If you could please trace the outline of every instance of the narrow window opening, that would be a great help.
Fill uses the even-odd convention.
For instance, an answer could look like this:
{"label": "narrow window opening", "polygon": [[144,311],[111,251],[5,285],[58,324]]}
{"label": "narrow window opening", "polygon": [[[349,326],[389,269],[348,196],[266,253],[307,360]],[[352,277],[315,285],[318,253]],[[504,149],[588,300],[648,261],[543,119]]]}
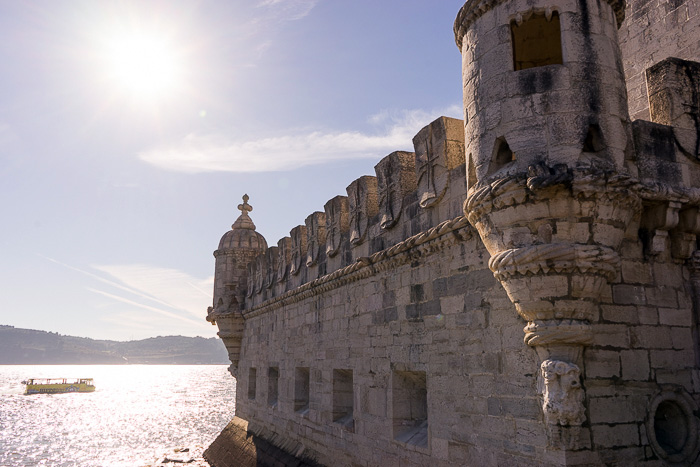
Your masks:
{"label": "narrow window opening", "polygon": [[333,386],[332,413],[333,421],[341,425],[350,431],[354,431],[354,405],[353,382],[353,374],[352,370],[344,369],[333,370]]}
{"label": "narrow window opening", "polygon": [[249,368],[248,381],[248,399],[254,400],[256,397],[257,372],[256,368]]}
{"label": "narrow window opening", "polygon": [[294,404],[294,411],[306,415],[309,410],[310,377],[310,373],[309,368],[300,367],[296,368],[295,377]]}
{"label": "narrow window opening", "polygon": [[601,133],[600,128],[597,124],[589,125],[583,145],[583,152],[596,153],[604,149],[603,139]]}
{"label": "narrow window opening", "polygon": [[278,402],[279,380],[279,369],[276,367],[270,367],[268,370],[268,395],[267,402],[270,407],[277,407]]}
{"label": "narrow window opening", "polygon": [[467,159],[468,163],[467,174],[467,180],[468,188],[472,187],[472,186],[476,185],[477,181],[476,173],[474,164],[472,154],[470,153]]}
{"label": "narrow window opening", "polygon": [[516,160],[516,155],[510,148],[504,137],[500,137],[495,142],[491,165],[490,163],[488,174],[491,175],[508,164]]}
{"label": "narrow window opening", "polygon": [[427,401],[426,373],[421,371],[395,371],[392,376],[392,401],[393,431],[394,439],[401,442],[421,447],[428,447],[428,424]]}
{"label": "narrow window opening", "polygon": [[560,22],[558,13],[553,11],[549,20],[545,14],[533,14],[529,19],[522,21],[512,20],[511,25],[511,34],[513,50],[514,70],[516,71],[530,68],[563,63],[562,52]]}

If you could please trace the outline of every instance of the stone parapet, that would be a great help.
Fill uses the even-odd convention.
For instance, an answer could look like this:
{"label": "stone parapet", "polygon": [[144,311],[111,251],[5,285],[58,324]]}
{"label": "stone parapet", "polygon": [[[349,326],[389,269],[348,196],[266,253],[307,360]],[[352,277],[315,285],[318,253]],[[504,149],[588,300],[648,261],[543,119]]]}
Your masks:
{"label": "stone parapet", "polygon": [[414,138],[415,153],[393,151],[375,166],[376,176],[364,176],[352,182],[347,188],[347,196],[338,196],[325,203],[324,212],[315,212],[307,217],[305,223],[292,229],[289,236],[278,241],[276,258],[271,248],[248,265],[248,282],[245,305],[247,312],[264,308],[267,304],[279,302],[282,297],[289,297],[338,277],[353,273],[368,260],[415,243],[415,238],[424,238],[426,232],[460,216],[465,191],[464,138],[462,121],[442,116],[420,131]]}

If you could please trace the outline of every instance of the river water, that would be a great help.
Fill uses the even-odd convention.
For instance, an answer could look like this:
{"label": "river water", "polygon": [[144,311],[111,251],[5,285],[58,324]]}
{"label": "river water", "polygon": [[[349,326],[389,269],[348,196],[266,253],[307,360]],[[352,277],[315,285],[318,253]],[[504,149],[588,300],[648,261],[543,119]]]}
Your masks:
{"label": "river water", "polygon": [[[235,382],[224,365],[190,365],[46,366],[0,365],[0,467],[40,466],[63,467],[136,467],[156,465],[166,457],[183,460],[196,459],[233,417],[235,398]],[[28,378],[60,378],[93,378],[97,390],[93,393],[82,393],[24,396],[21,381]],[[174,452],[180,448],[188,448],[187,452]]]}

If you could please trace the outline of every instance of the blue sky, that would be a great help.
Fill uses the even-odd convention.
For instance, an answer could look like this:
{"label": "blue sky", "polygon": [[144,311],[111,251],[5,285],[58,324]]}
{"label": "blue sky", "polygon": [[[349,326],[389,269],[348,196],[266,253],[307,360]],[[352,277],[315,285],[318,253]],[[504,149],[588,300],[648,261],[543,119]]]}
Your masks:
{"label": "blue sky", "polygon": [[440,114],[461,119],[461,60],[451,29],[462,0],[182,0],[160,1],[0,0],[0,215],[2,219],[0,269],[0,324],[103,339],[128,340],[162,335],[215,336],[216,329],[204,320],[211,299],[214,265],[213,251],[238,214],[236,208],[245,192],[250,196],[253,222],[271,245],[286,234],[362,174],[374,175],[373,166],[392,150],[412,150],[411,137]]}

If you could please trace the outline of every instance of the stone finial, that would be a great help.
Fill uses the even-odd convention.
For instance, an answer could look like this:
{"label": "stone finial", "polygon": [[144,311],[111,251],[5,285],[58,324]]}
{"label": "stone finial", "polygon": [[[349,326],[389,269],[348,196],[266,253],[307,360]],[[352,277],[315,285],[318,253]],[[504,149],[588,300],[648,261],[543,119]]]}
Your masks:
{"label": "stone finial", "polygon": [[236,220],[232,226],[232,229],[242,229],[255,230],[255,226],[248,214],[250,212],[254,209],[252,206],[248,204],[249,196],[245,193],[242,198],[244,203],[239,204],[237,208],[241,211],[241,214]]}

